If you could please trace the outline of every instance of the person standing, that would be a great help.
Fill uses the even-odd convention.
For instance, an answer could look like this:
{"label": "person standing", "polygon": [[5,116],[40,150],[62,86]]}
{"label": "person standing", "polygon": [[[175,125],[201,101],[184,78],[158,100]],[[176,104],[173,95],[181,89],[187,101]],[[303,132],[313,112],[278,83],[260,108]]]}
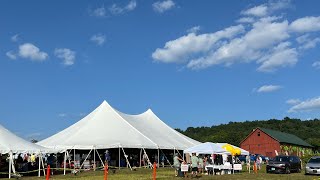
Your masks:
{"label": "person standing", "polygon": [[258,155],[257,154],[256,161],[257,170],[260,170],[261,168],[261,160],[262,158]]}
{"label": "person standing", "polygon": [[246,165],[248,172],[249,170],[251,165],[250,164],[250,156],[248,154],[246,157]]}
{"label": "person standing", "polygon": [[192,169],[192,175],[196,174],[195,175],[197,176],[199,161],[198,156],[197,158],[196,153],[192,153],[191,161],[192,165],[191,163]]}
{"label": "person standing", "polygon": [[173,160],[173,165],[175,169],[175,176],[178,176],[178,172],[179,172],[181,166],[181,162],[184,162],[184,160],[179,157],[177,152],[176,154],[175,152]]}
{"label": "person standing", "polygon": [[204,162],[204,160],[202,156],[203,155],[199,155],[199,159],[198,157],[199,163],[198,170],[199,174],[203,174]]}

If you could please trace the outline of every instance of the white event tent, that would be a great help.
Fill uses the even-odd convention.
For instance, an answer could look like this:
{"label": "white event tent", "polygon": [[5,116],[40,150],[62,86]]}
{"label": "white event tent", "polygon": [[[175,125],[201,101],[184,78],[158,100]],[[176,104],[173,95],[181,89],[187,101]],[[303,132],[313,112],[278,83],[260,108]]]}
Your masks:
{"label": "white event tent", "polygon": [[91,148],[99,149],[116,148],[120,147],[125,148],[173,149],[178,149],[182,150],[195,145],[199,144],[199,142],[188,137],[178,132],[167,125],[156,116],[150,109],[143,113],[138,115],[131,115],[125,114],[114,109],[105,100],[103,103],[92,112],[82,119],[69,127],[54,135],[37,143],[45,147],[65,149],[93,149]]}
{"label": "white event tent", "polygon": [[83,150],[90,150],[89,154],[93,150],[95,159],[95,153],[98,149],[119,148],[119,157],[120,155],[120,147],[125,155],[124,148],[138,148],[146,154],[145,149],[158,149],[158,155],[159,153],[159,149],[165,149],[182,150],[195,145],[199,144],[199,142],[188,137],[178,132],[167,125],[156,116],[150,109],[141,114],[135,115],[126,114],[116,110],[105,101],[103,101],[101,105],[82,119],[74,124],[58,133],[37,143],[45,147],[53,148],[74,150],[78,149]]}
{"label": "white event tent", "polygon": [[[27,141],[17,136],[1,125],[0,126],[0,153],[3,154],[9,154],[9,178],[11,178],[11,171],[13,171],[13,173],[17,173],[15,171],[13,159],[13,154],[16,153],[28,153],[32,154],[33,153],[38,154],[41,159],[42,159],[42,153],[48,153],[57,152],[55,151]],[[39,162],[39,177],[40,175],[40,160]],[[43,162],[42,160],[42,164],[43,166]]]}

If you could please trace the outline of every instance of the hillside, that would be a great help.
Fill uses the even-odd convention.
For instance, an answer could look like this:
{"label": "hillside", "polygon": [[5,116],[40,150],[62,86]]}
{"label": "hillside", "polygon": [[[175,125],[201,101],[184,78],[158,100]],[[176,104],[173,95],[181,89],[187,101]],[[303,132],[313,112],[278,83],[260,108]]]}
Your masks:
{"label": "hillside", "polygon": [[185,131],[178,129],[177,130],[182,133],[192,138],[202,142],[208,142],[206,141],[215,142],[225,142],[236,145],[238,146],[241,141],[254,129],[257,127],[267,128],[293,134],[308,142],[310,144],[317,147],[320,147],[320,119],[309,120],[291,119],[287,117],[282,120],[272,119],[264,121],[260,120],[253,121],[237,122],[230,122],[227,124],[223,124],[210,127],[188,127]]}

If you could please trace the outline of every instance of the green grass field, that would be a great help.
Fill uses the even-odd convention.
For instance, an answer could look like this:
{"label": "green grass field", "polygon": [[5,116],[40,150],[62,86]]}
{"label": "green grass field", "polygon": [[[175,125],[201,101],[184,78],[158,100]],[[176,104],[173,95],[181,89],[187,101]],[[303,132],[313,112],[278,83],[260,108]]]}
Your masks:
{"label": "green grass field", "polygon": [[[290,180],[294,179],[309,180],[307,179],[314,180],[320,180],[320,176],[308,176],[304,175],[304,172],[300,173],[282,174],[267,174],[265,171],[265,166],[257,174],[251,173],[250,174],[246,171],[239,173],[231,175],[217,175],[213,176],[201,175],[200,177],[196,177],[192,178],[190,176],[186,179],[214,179],[239,180],[248,179],[267,180],[271,179],[278,180]],[[130,171],[129,169],[124,169],[118,170],[114,173],[109,171],[108,179],[113,180],[117,180],[138,179],[136,180],[152,179],[152,174],[153,170],[143,168],[139,168],[134,171]],[[62,175],[54,175],[49,178],[55,180],[73,180],[77,179],[84,180],[95,180],[104,179],[104,172],[100,170],[98,171],[92,171],[82,172],[78,175],[68,174],[66,176]],[[170,168],[161,168],[157,170],[157,179],[185,179],[178,177],[174,177],[174,170]],[[45,177],[23,177],[20,179],[30,180],[37,179],[37,180],[41,179],[45,179]]]}

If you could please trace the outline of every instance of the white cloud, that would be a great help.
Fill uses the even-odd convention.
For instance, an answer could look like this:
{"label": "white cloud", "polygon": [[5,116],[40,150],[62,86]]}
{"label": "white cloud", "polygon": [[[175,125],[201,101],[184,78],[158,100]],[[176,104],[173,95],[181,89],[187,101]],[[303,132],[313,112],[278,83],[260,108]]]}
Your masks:
{"label": "white cloud", "polygon": [[[257,71],[264,72],[274,72],[280,68],[291,67],[296,65],[304,50],[316,47],[320,41],[320,37],[313,37],[312,31],[320,31],[316,18],[307,17],[298,19],[291,23],[282,16],[272,15],[275,11],[291,7],[289,0],[281,0],[279,1],[270,1],[267,3],[253,7],[241,12],[245,16],[237,20],[240,23],[250,23],[248,24],[241,24],[237,26],[232,26],[221,31],[200,34],[189,31],[190,33],[172,40],[166,42],[164,47],[156,49],[152,54],[153,60],[166,63],[182,63],[189,69],[197,70],[219,65],[230,66],[236,63],[257,63]],[[225,34],[230,34],[229,37],[217,35],[228,30],[232,29],[235,30]],[[302,36],[295,32],[310,32],[310,35],[306,34]],[[306,24],[304,28],[300,27],[301,24]],[[298,43],[293,42],[295,38]]]}
{"label": "white cloud", "polygon": [[256,90],[256,91],[260,93],[264,93],[273,92],[278,90],[282,88],[282,86],[276,85],[265,85],[263,86],[262,86]]}
{"label": "white cloud", "polygon": [[296,32],[304,33],[305,32],[311,32],[320,31],[320,16],[316,17],[310,16],[308,17],[306,17],[300,18],[294,21],[290,24],[290,30]]}
{"label": "white cloud", "polygon": [[265,56],[265,52],[276,44],[290,37],[287,31],[288,21],[278,22],[272,22],[273,18],[265,18],[253,24],[253,28],[241,37],[236,38],[232,39],[229,43],[226,43],[216,49],[215,49],[205,56],[196,59],[192,59],[187,66],[192,69],[199,69],[206,68],[210,66],[220,64],[224,64],[228,66],[237,62],[245,62],[258,61],[261,57]]}
{"label": "white cloud", "polygon": [[300,103],[302,101],[298,99],[290,99],[285,102],[290,105],[295,105]]}
{"label": "white cloud", "polygon": [[158,1],[154,3],[153,3],[152,7],[153,6],[154,11],[161,13],[162,13],[173,8],[175,5],[174,1],[170,0],[166,0],[164,1]]}
{"label": "white cloud", "polygon": [[317,61],[313,63],[312,66],[313,67],[317,69],[320,69],[320,61]]}
{"label": "white cloud", "polygon": [[242,23],[251,23],[255,22],[255,19],[251,17],[243,17],[239,19],[235,22]]}
{"label": "white cloud", "polygon": [[298,48],[301,49],[308,49],[316,47],[319,42],[320,42],[320,38],[316,38],[312,39],[309,37],[309,34],[305,34],[305,35],[300,36],[296,38],[296,41],[300,44],[302,45]]}
{"label": "white cloud", "polygon": [[17,55],[12,51],[8,51],[7,53],[6,51],[6,57],[7,55],[10,59],[15,60],[17,59]]}
{"label": "white cloud", "polygon": [[19,46],[19,51],[18,55],[23,58],[30,59],[34,61],[44,61],[48,58],[48,54],[44,52],[40,51],[40,49],[34,45],[30,43],[26,43]]}
{"label": "white cloud", "polygon": [[194,55],[194,54],[207,52],[214,46],[216,42],[222,39],[226,39],[231,38],[240,33],[244,32],[244,28],[241,24],[237,26],[233,26],[220,31],[213,33],[204,34],[198,35],[194,33],[190,33],[177,39],[170,41],[165,44],[164,48],[159,48],[154,51],[152,55],[154,60],[167,63],[174,62],[176,63],[183,62]]}
{"label": "white cloud", "polygon": [[195,26],[187,30],[187,33],[198,33],[196,32],[200,31],[201,27],[199,26]]}
{"label": "white cloud", "polygon": [[241,14],[246,15],[258,16],[259,17],[266,16],[268,12],[268,8],[266,4],[264,4],[262,5],[256,6],[241,12]]}
{"label": "white cloud", "polygon": [[65,48],[58,48],[60,49],[55,49],[54,53],[56,57],[61,58],[59,59],[63,59],[63,64],[67,66],[73,65],[75,61],[75,54],[77,54],[73,51],[69,49]]}
{"label": "white cloud", "polygon": [[313,111],[320,111],[320,97],[316,97],[316,98],[309,99],[301,102],[297,104],[290,108],[288,112],[296,112]]}
{"label": "white cloud", "polygon": [[104,44],[105,42],[106,37],[105,36],[104,34],[97,34],[93,35],[90,39],[90,41],[91,41],[97,44],[97,45],[101,45],[100,46]]}
{"label": "white cloud", "polygon": [[269,15],[275,11],[288,8],[291,6],[290,1],[291,0],[279,0],[277,1],[269,1],[268,3],[253,7],[248,9],[241,12],[242,15],[251,16],[261,17]]}
{"label": "white cloud", "polygon": [[92,16],[101,17],[106,17],[106,10],[104,6],[101,7],[96,9],[94,9],[91,13]]}
{"label": "white cloud", "polygon": [[298,54],[295,48],[289,48],[290,44],[289,42],[285,42],[278,45],[278,46],[274,48],[273,52],[261,58],[260,61],[262,63],[258,69],[256,70],[266,72],[270,72],[274,71],[280,67],[284,67],[293,66],[297,63],[298,59]]}
{"label": "white cloud", "polygon": [[11,41],[14,42],[20,41],[19,40],[19,34],[15,34],[15,35],[11,37]]}
{"label": "white cloud", "polygon": [[126,6],[122,7],[118,6],[120,5],[114,4],[110,7],[109,8],[110,13],[114,15],[116,15],[131,11],[135,9],[137,5],[137,4],[135,0],[131,0]]}

